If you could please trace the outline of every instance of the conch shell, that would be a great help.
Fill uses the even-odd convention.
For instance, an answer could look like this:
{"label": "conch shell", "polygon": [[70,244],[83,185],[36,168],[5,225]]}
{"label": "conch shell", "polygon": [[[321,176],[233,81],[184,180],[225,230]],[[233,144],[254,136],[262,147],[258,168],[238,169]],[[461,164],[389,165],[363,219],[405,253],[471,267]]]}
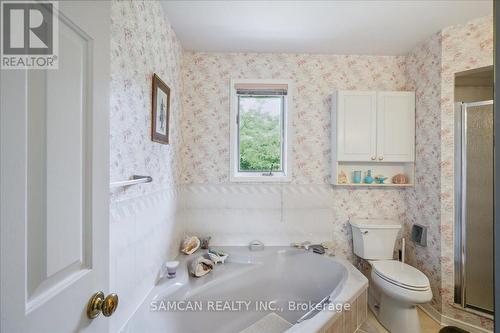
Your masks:
{"label": "conch shell", "polygon": [[204,256],[199,256],[192,261],[190,265],[190,269],[189,270],[192,275],[196,277],[201,277],[205,275],[210,272],[213,268],[214,267],[214,263],[210,260],[203,257]]}
{"label": "conch shell", "polygon": [[194,236],[190,237],[185,237],[181,247],[181,251],[185,254],[189,255],[193,253],[197,250],[198,250],[201,244],[201,243],[198,237]]}

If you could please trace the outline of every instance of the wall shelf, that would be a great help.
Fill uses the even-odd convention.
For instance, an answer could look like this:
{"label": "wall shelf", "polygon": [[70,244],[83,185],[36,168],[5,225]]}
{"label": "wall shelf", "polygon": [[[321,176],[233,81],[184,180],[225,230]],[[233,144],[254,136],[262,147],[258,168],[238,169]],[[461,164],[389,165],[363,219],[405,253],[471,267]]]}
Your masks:
{"label": "wall shelf", "polygon": [[412,187],[415,185],[411,183],[405,184],[396,184],[390,183],[378,184],[354,183],[348,183],[346,184],[335,184],[335,186],[344,187],[375,187],[373,188],[380,187],[382,188],[387,187],[399,187],[403,188],[408,187]]}
{"label": "wall shelf", "polygon": [[[414,186],[415,180],[415,92],[406,91],[336,91],[332,96],[332,138],[331,142],[332,146],[331,183],[335,186],[357,188],[402,188]],[[384,184],[373,183],[369,184],[362,183],[369,170],[373,178],[378,176],[387,177]],[[392,184],[393,177],[400,174],[406,175],[408,183],[404,184]],[[353,183],[353,175],[355,171],[361,171],[361,183]],[[347,183],[339,183],[339,176],[343,174],[347,177]]]}
{"label": "wall shelf", "polygon": [[[353,187],[377,187],[382,188],[395,187],[399,187],[401,188],[414,186],[414,162],[381,162],[377,161],[363,162],[335,161],[332,167],[332,184],[336,186]],[[362,182],[368,170],[370,170],[373,178],[378,175],[382,175],[387,178],[384,184],[379,184],[373,183],[369,184],[363,183],[352,183],[353,171],[361,171],[361,180]],[[398,174],[403,174],[407,176],[410,182],[406,184],[395,184],[391,183],[393,177]],[[338,176],[342,171],[346,174],[349,183],[343,184],[338,183]]]}

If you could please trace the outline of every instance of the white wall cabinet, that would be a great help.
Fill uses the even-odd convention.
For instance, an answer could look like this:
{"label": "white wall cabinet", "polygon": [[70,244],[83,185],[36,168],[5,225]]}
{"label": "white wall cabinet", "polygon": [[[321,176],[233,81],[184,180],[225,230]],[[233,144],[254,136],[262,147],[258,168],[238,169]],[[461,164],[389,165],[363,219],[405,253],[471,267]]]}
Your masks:
{"label": "white wall cabinet", "polygon": [[377,151],[377,147],[376,143],[377,139],[377,93],[373,91],[338,91],[336,97],[337,111],[336,121],[337,125],[337,144],[338,160],[343,161],[367,161],[376,158]]}
{"label": "white wall cabinet", "polygon": [[[403,173],[412,179],[406,186],[413,184],[415,145],[415,92],[403,91],[337,91],[332,96],[332,182],[337,185],[338,172],[350,172],[358,169],[382,172],[389,177],[393,174]],[[365,186],[370,184],[359,184]],[[383,184],[387,186],[393,184]]]}
{"label": "white wall cabinet", "polygon": [[415,98],[413,92],[394,92],[377,92],[377,159],[382,161],[391,162],[414,162],[415,132]]}

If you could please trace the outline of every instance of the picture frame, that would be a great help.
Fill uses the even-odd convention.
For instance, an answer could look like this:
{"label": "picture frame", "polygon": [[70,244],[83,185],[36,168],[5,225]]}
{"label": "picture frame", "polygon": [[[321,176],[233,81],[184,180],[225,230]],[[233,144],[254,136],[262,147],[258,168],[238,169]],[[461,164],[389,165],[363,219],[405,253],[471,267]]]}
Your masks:
{"label": "picture frame", "polygon": [[160,79],[158,75],[153,74],[152,87],[152,116],[151,137],[152,141],[163,144],[169,144],[169,134],[170,130],[169,126],[170,106],[170,88]]}

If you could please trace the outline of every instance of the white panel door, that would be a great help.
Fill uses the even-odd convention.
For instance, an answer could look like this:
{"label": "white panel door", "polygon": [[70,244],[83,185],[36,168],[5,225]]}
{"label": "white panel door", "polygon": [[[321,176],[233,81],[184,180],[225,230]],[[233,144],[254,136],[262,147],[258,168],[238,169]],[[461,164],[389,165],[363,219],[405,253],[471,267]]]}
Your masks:
{"label": "white panel door", "polygon": [[338,132],[337,139],[337,157],[338,161],[370,161],[375,160],[376,156],[376,92],[372,91],[337,91],[337,128]]}
{"label": "white panel door", "polygon": [[415,130],[415,97],[414,92],[402,92],[397,91],[393,92],[377,92],[377,160],[387,162],[414,162]]}
{"label": "white panel door", "polygon": [[1,160],[0,164],[1,196],[1,329],[3,333],[34,332],[38,333],[79,332],[85,331],[103,333],[108,331],[108,319],[101,316],[93,320],[86,318],[86,306],[91,295],[97,291],[108,292],[108,253],[109,139],[108,120],[109,116],[110,4],[106,1],[60,1],[57,15],[59,30],[59,70],[1,70]]}

